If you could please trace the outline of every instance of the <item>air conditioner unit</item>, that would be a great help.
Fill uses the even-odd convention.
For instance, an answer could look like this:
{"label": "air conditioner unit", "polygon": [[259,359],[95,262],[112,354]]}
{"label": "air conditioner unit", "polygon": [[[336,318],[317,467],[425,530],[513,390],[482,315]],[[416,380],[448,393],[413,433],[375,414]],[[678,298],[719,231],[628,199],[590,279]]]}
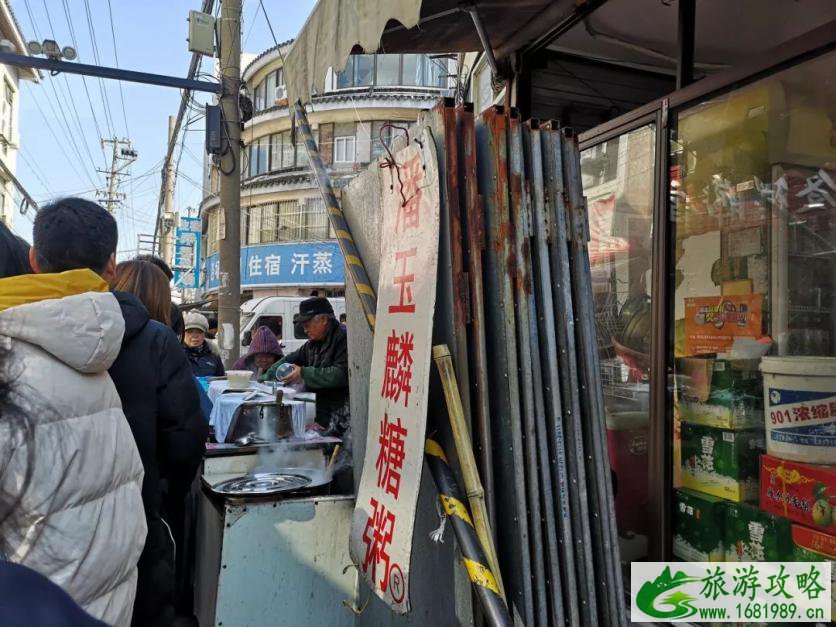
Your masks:
{"label": "air conditioner unit", "polygon": [[287,90],[285,85],[277,85],[275,91],[275,103],[280,105],[283,101],[287,101],[288,96],[287,95]]}

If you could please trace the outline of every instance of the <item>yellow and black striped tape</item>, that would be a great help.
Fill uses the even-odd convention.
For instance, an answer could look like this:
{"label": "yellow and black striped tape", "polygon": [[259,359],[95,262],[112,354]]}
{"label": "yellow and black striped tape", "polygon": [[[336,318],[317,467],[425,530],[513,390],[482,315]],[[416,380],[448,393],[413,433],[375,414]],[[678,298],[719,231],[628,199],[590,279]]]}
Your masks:
{"label": "yellow and black striped tape", "polygon": [[432,473],[439,492],[439,499],[445,513],[451,519],[462,553],[465,568],[472,583],[483,590],[483,602],[487,604],[486,608],[492,616],[498,619],[494,624],[511,624],[507,609],[495,575],[487,565],[487,560],[476,533],[475,528],[456,481],[444,450],[437,441],[427,438],[425,442],[425,452],[429,468]]}
{"label": "yellow and black striped tape", "polygon": [[325,203],[331,225],[334,231],[354,286],[360,299],[367,322],[372,332],[375,330],[377,302],[376,293],[370,281],[344,215],[333,191],[327,171],[323,163],[311,131],[303,105],[298,100],[294,106],[296,123],[304,141],[314,175]]}

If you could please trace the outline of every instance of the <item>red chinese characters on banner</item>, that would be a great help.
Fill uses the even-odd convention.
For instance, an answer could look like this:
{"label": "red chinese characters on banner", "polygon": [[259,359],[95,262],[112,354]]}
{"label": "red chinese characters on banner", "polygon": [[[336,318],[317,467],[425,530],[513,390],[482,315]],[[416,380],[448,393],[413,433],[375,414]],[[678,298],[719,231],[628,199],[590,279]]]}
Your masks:
{"label": "red chinese characters on banner", "polygon": [[387,340],[387,346],[384,377],[380,397],[399,402],[402,394],[404,408],[409,406],[409,394],[412,390],[411,386],[414,343],[414,335],[408,331],[399,335],[393,330]]}
{"label": "red chinese characters on banner", "polygon": [[375,466],[378,473],[377,478],[377,486],[396,499],[399,497],[402,470],[405,457],[405,440],[408,434],[407,430],[401,423],[400,417],[393,422],[390,421],[386,412],[380,423],[380,434],[378,438],[379,449]]}
{"label": "red chinese characters on banner", "polygon": [[370,566],[372,580],[376,580],[378,563],[382,565],[381,578],[379,582],[382,591],[386,592],[389,581],[390,559],[388,552],[388,545],[392,542],[396,520],[395,514],[389,511],[372,496],[369,501],[372,513],[369,517],[363,532],[362,540],[366,547],[365,555],[362,566],[364,572],[368,572]]}
{"label": "red chinese characters on banner", "polygon": [[412,286],[415,280],[415,276],[413,272],[408,272],[409,260],[417,255],[417,248],[414,247],[410,249],[396,252],[395,256],[396,260],[400,267],[399,273],[393,277],[393,284],[400,286],[400,295],[399,304],[395,305],[390,305],[388,309],[389,313],[415,313],[415,307]]}
{"label": "red chinese characters on banner", "polygon": [[420,155],[416,155],[400,166],[400,171],[403,178],[402,187],[402,193],[404,200],[399,207],[396,229],[399,234],[407,229],[414,229],[419,227],[419,211],[422,199],[422,185],[424,177],[423,165]]}
{"label": "red chinese characters on banner", "polygon": [[435,146],[429,133],[424,132],[420,141],[410,141],[387,160],[387,171],[379,170],[383,223],[381,232],[377,311],[371,364],[369,369],[368,410],[363,417],[367,424],[362,476],[358,487],[349,547],[352,562],[358,565],[360,577],[384,603],[401,615],[410,611],[409,588],[410,568],[424,449],[432,339],[432,324],[435,305],[440,223],[439,179]]}

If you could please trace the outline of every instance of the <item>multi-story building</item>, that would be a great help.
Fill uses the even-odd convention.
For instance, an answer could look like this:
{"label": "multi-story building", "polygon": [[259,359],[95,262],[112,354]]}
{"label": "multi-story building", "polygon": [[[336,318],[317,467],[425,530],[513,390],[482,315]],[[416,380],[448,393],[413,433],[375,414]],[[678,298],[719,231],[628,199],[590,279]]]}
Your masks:
{"label": "multi-story building", "polygon": [[[19,192],[14,182],[19,141],[18,115],[19,87],[19,80],[39,80],[38,72],[34,69],[0,65],[0,219],[7,225],[12,226],[15,207],[20,199]],[[0,0],[0,49],[18,54],[28,55],[25,41],[20,27],[7,0]]]}
{"label": "multi-story building", "polygon": [[[287,42],[262,53],[245,66],[241,76],[253,101],[253,117],[244,125],[243,140],[241,207],[241,273],[242,299],[273,295],[307,295],[316,289],[328,295],[341,295],[344,285],[342,256],[331,231],[323,202],[310,169],[303,142],[294,136],[281,65],[291,43]],[[433,106],[451,85],[452,61],[415,54],[407,55],[353,55],[342,72],[329,71],[324,92],[314,97],[308,109],[308,118],[337,193],[349,180],[384,152],[384,147],[401,128],[414,124],[420,111]],[[218,211],[219,173],[214,165],[207,170],[206,193],[201,208],[204,237],[205,276],[204,291],[211,297],[218,287],[218,241],[225,228],[223,213]]]}

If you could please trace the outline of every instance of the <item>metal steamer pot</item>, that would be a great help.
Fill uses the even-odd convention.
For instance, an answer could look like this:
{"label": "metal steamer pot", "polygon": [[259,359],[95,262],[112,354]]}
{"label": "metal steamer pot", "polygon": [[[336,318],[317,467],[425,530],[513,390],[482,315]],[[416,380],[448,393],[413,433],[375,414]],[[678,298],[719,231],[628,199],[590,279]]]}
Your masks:
{"label": "metal steamer pot", "polygon": [[322,470],[307,468],[291,468],[279,468],[269,472],[254,472],[238,477],[222,481],[210,487],[213,493],[227,497],[240,497],[249,498],[266,497],[315,488],[331,482],[331,475]]}
{"label": "metal steamer pot", "polygon": [[244,401],[237,409],[227,432],[226,442],[234,442],[246,438],[270,442],[293,436],[292,407],[272,401]]}

